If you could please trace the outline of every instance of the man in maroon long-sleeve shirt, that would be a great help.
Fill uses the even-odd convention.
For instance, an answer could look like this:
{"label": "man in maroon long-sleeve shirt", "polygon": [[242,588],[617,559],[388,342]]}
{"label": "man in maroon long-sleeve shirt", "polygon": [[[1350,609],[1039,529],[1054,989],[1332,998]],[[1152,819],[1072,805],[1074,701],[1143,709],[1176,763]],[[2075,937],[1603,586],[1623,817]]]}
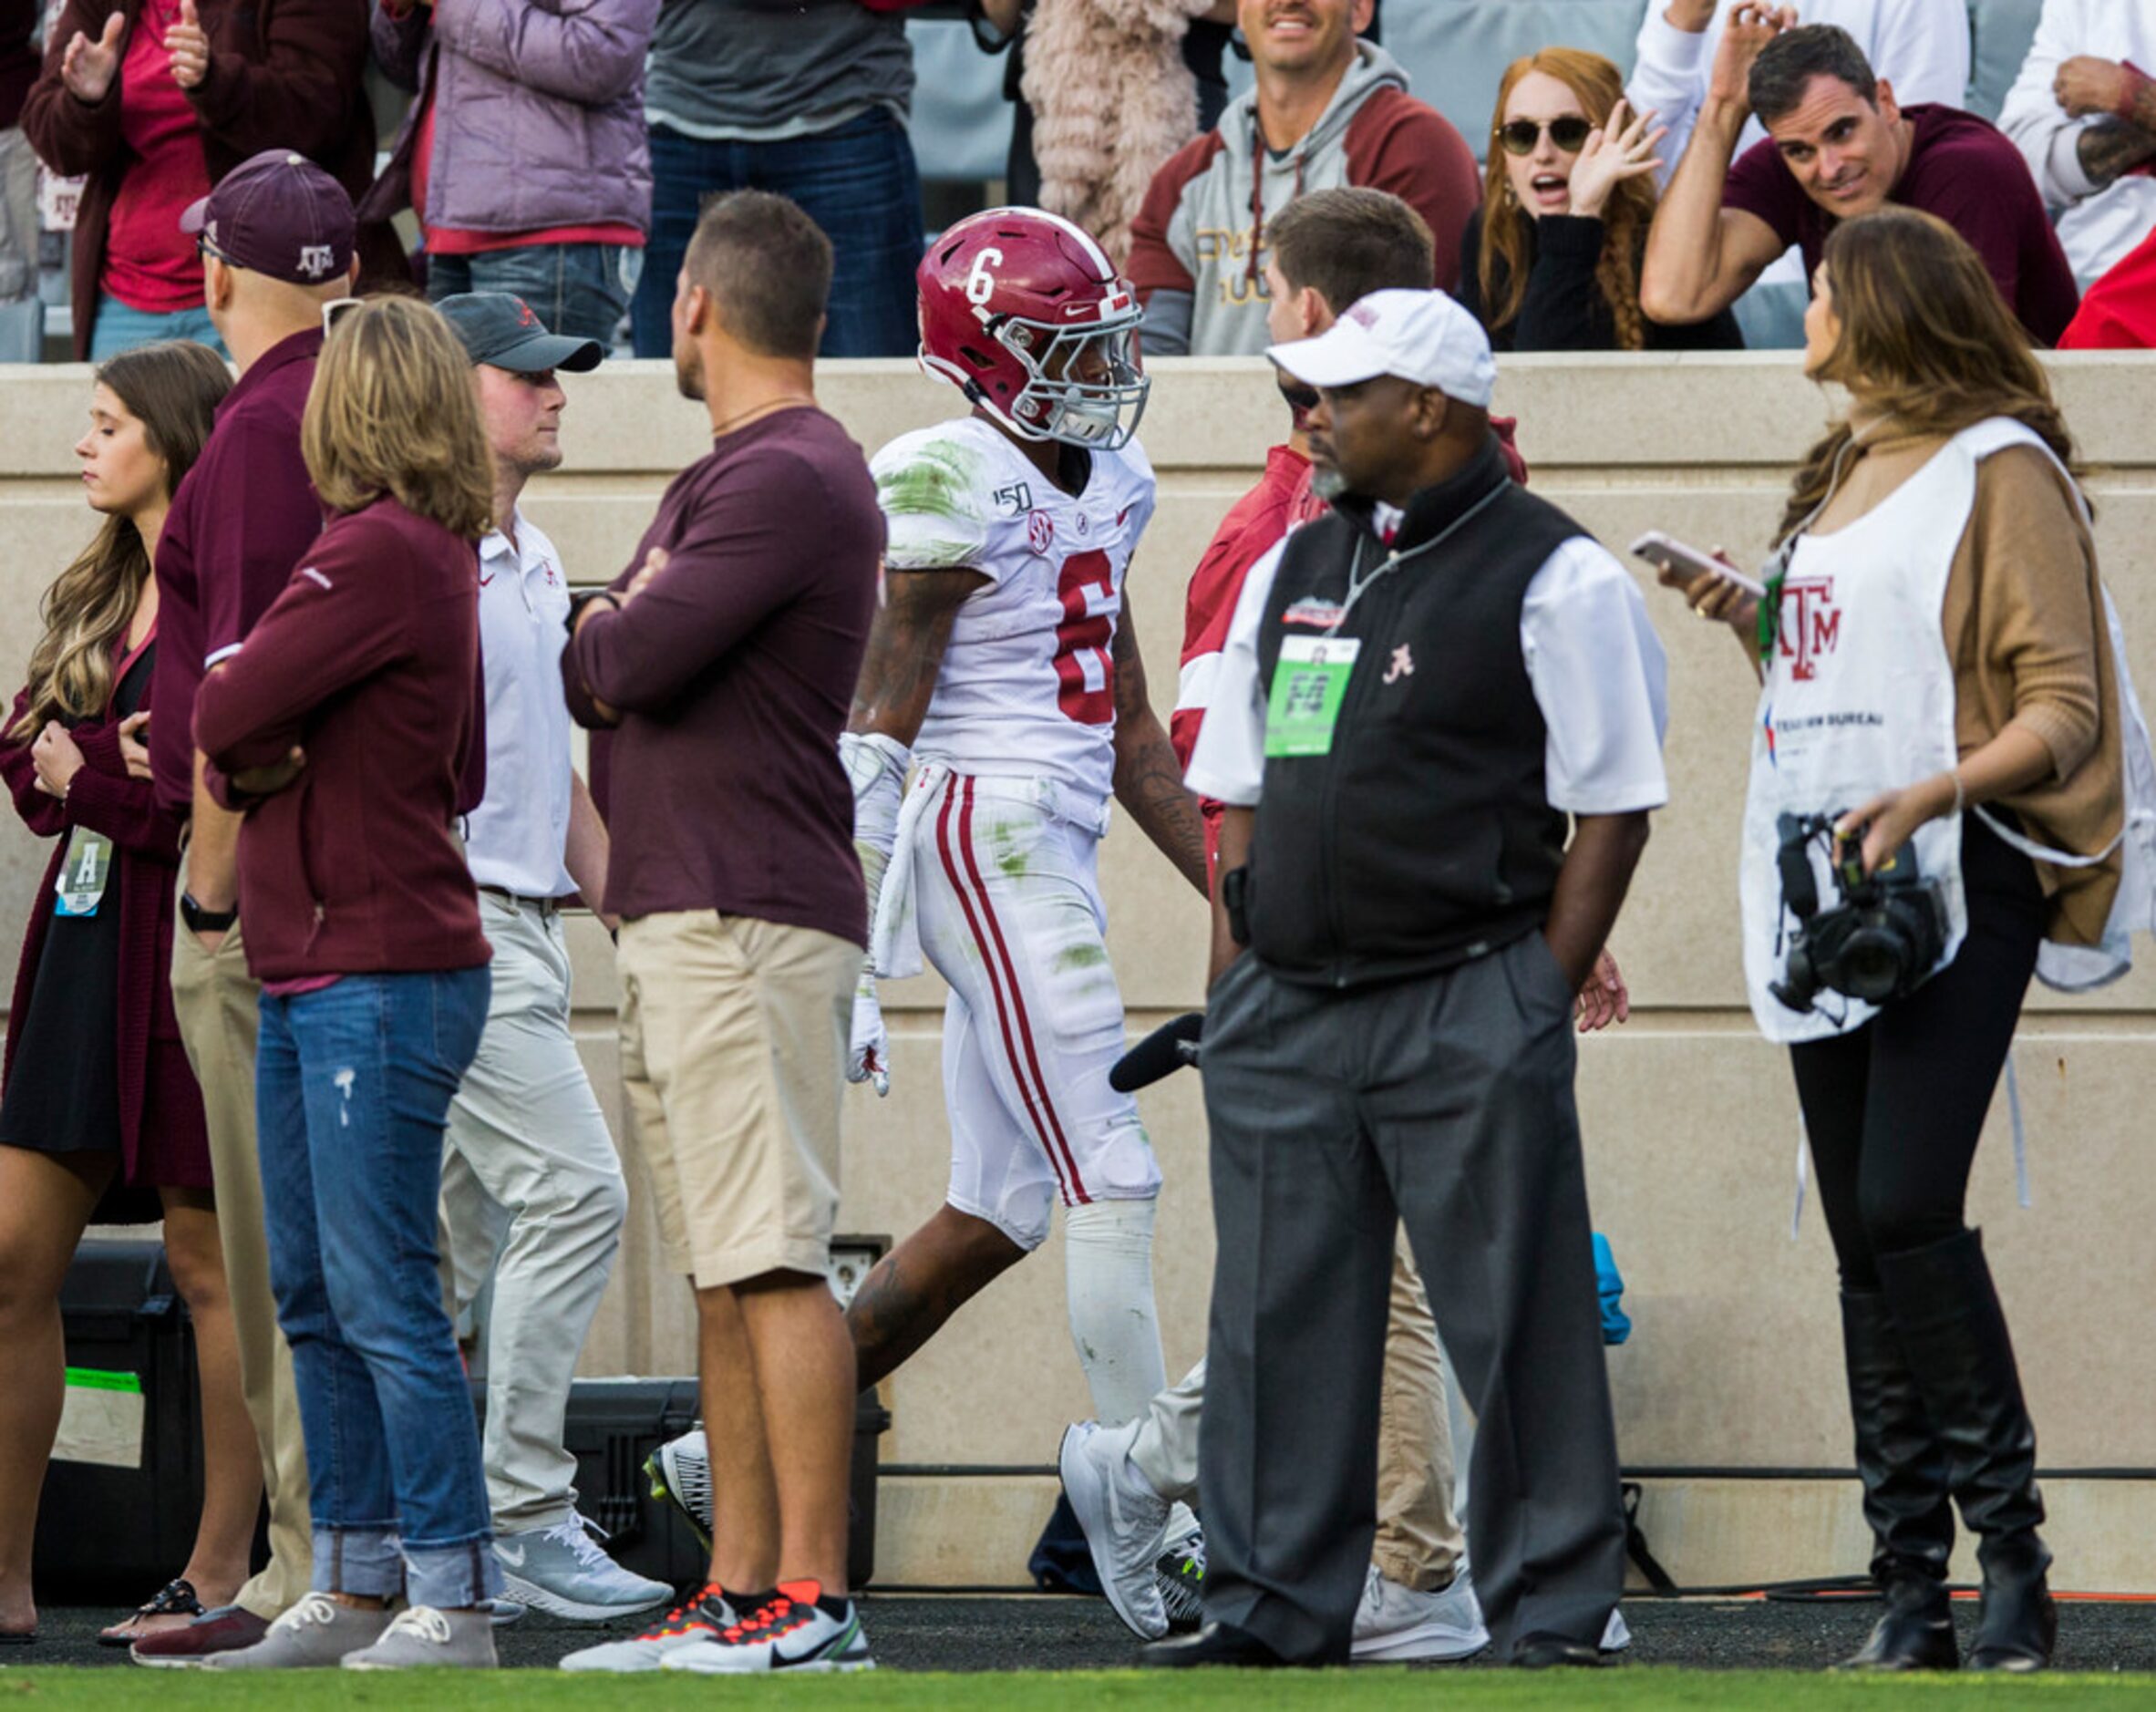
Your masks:
{"label": "man in maroon long-sleeve shirt", "polygon": [[573,709],[583,724],[618,725],[611,756],[609,913],[621,916],[622,1068],[668,1263],[693,1279],[715,1506],[709,1583],[691,1604],[643,1635],[571,1655],[569,1669],[676,1668],[713,1674],[862,1667],[869,1652],[846,1582],[849,1464],[855,1380],[852,1344],[824,1281],[838,1199],[839,1115],[851,999],[867,937],[863,881],[852,844],[852,794],[837,753],[874,609],[883,524],[861,452],[813,400],[813,365],[832,265],[830,245],[799,209],[779,196],[738,191],[711,205],[690,242],[673,307],[674,353],[682,391],[708,406],[713,451],[676,480],[630,566],[608,591],[581,603],[562,666]]}
{"label": "man in maroon long-sleeve shirt", "polygon": [[243,1391],[262,1453],[271,1518],[271,1562],[229,1607],[135,1644],[143,1660],[175,1664],[251,1645],[310,1588],[309,1480],[288,1349],[276,1325],[257,1154],[253,1081],[258,988],[248,972],[238,917],[236,846],[239,820],[207,795],[192,738],[193,700],[207,665],[236,650],[321,531],[324,520],[300,451],[299,423],[322,343],[322,304],[351,290],[355,236],[350,201],[335,180],[297,155],[276,150],[242,164],[186,217],[203,242],[208,310],[242,371],[201,457],[175,495],[158,553],[160,646],[149,748],[160,800],[191,820],[172,967],[176,1017],[203,1094],[227,1279],[239,1337]]}

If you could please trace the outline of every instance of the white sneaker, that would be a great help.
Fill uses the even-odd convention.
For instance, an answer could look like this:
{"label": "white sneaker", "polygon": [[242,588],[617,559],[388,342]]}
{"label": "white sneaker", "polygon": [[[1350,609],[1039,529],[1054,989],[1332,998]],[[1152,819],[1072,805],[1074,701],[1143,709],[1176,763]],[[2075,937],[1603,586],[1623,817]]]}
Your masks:
{"label": "white sneaker", "polygon": [[775,1598],[736,1625],[672,1652],[662,1661],[662,1669],[696,1674],[756,1674],[851,1672],[874,1668],[861,1621],[858,1602],[847,1600],[841,1614],[833,1615],[818,1604],[821,1589],[817,1582],[781,1583]]}
{"label": "white sneaker", "polygon": [[1063,1488],[1087,1539],[1090,1556],[1109,1603],[1120,1619],[1143,1640],[1159,1640],[1169,1632],[1169,1621],[1155,1568],[1163,1552],[1171,1507],[1145,1480],[1129,1457],[1140,1422],[1136,1420],[1112,1430],[1088,1420],[1067,1428],[1057,1458]]}
{"label": "white sneaker", "polygon": [[503,1569],[508,1600],[571,1621],[604,1622],[665,1605],[672,1591],[667,1585],[633,1573],[612,1560],[593,1537],[582,1517],[574,1515],[548,1528],[520,1531],[497,1536],[492,1547]]}
{"label": "white sneaker", "polygon": [[215,1670],[277,1670],[333,1667],[346,1656],[378,1642],[392,1619],[383,1610],[343,1605],[324,1593],[311,1591],[273,1622],[261,1641],[247,1648],[228,1650],[202,1656],[201,1666]]}
{"label": "white sneaker", "polygon": [[1419,1592],[1387,1579],[1374,1562],[1369,1567],[1364,1594],[1354,1621],[1351,1657],[1356,1661],[1453,1660],[1469,1657],[1487,1646],[1490,1640],[1464,1561],[1448,1587],[1437,1593]]}
{"label": "white sneaker", "polygon": [[736,1623],[738,1615],[714,1583],[667,1613],[664,1618],[636,1636],[603,1643],[569,1654],[560,1661],[560,1668],[573,1672],[633,1673],[658,1669],[670,1653],[709,1640]]}
{"label": "white sneaker", "polygon": [[451,1667],[492,1668],[498,1664],[490,1614],[479,1609],[450,1612],[417,1604],[397,1615],[373,1645],[345,1655],[340,1663],[346,1670],[379,1670]]}
{"label": "white sneaker", "polygon": [[707,1551],[710,1547],[714,1507],[707,1439],[701,1426],[657,1448],[644,1463],[652,1496],[671,1502],[684,1516]]}

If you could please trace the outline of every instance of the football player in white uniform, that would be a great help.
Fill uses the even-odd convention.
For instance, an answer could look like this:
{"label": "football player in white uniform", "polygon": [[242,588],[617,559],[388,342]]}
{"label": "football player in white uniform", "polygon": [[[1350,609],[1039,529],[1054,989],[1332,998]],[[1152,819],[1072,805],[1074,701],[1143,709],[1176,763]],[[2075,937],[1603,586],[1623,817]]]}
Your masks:
{"label": "football player in white uniform", "polygon": [[969,218],[941,235],[919,268],[923,366],[965,392],[973,413],[896,439],[872,460],[889,531],[886,600],[873,628],[845,748],[875,929],[857,1008],[851,1076],[887,1087],[887,1049],[872,976],[917,973],[923,952],[949,985],[942,1061],[954,1148],[946,1202],[864,1280],[849,1311],[864,1388],[900,1366],[964,1303],[1046,1239],[1056,1202],[1065,1207],[1069,1326],[1100,1419],[1130,1420],[1164,1380],[1150,1261],[1160,1172],[1132,1097],[1110,1090],[1107,1072],[1125,1047],[1123,1003],[1107,957],[1096,857],[1111,793],[1202,896],[1205,887],[1202,829],[1163,726],[1151,711],[1124,584],[1131,556],[1155,505],[1152,471],[1132,436],[1148,391],[1132,344],[1140,306],[1094,241],[1075,224],[1036,210],[997,209]]}

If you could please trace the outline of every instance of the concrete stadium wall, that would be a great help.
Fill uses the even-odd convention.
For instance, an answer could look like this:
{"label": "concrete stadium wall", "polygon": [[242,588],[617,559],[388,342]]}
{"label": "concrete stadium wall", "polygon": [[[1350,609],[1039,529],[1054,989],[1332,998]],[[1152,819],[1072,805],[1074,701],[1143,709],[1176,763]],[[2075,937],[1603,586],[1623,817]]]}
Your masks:
{"label": "concrete stadium wall", "polygon": [[[1672,805],[1662,815],[1614,941],[1635,999],[1632,1024],[1583,1047],[1580,1090],[1596,1222],[1614,1242],[1636,1330],[1610,1357],[1626,1467],[1647,1478],[1644,1525],[1664,1563],[1686,1584],[1858,1572],[1866,1548],[1850,1466],[1831,1254],[1815,1206],[1790,1234],[1799,1123],[1785,1062],[1755,1035],[1742,1001],[1734,870],[1753,693],[1735,648],[1687,616],[1639,568],[1670,655]],[[2124,984],[2083,1001],[2034,998],[2016,1051],[2033,1176],[2033,1207],[2017,1209],[2002,1099],[1976,1164],[1971,1214],[1986,1231],[2039,1425],[2064,1586],[2156,1589],[2156,1560],[2140,1547],[2156,1516],[2156,1365],[2143,1328],[2156,1284],[2156,1188],[2143,1104],[2156,1082],[2156,955]],[[1536,487],[1614,545],[1649,527],[1757,557],[1794,462],[1828,412],[1786,356],[1507,358],[1497,407],[1516,417]],[[1057,1243],[978,1300],[891,1384],[879,1578],[886,1583],[1013,1584],[1053,1496],[1052,1457],[1063,1424],[1089,1411],[1066,1326]],[[1253,478],[1284,414],[1260,364],[1162,361],[1144,438],[1161,477],[1161,507],[1129,590],[1159,709],[1172,704],[1182,583],[1219,517]],[[565,470],[535,485],[527,501],[579,581],[603,581],[625,563],[665,483],[706,445],[703,410],[678,399],[664,365],[622,363],[569,381]],[[2143,694],[2156,685],[2156,437],[2148,425],[2156,357],[2057,358],[2057,384],[2089,463],[2106,572],[2122,610]],[[33,639],[36,595],[90,531],[68,457],[88,397],[85,369],[11,370],[0,385],[0,531],[16,546],[0,565],[1,655],[18,671]],[[850,1092],[842,1231],[902,1236],[940,1203],[947,1150],[939,1081],[942,989],[932,977],[885,986],[896,1067],[889,1101]],[[1103,853],[1112,948],[1134,1035],[1201,1001],[1203,911],[1130,825],[1118,824]],[[1198,1079],[1177,1077],[1147,1095],[1143,1109],[1166,1175],[1155,1267],[1170,1377],[1201,1354],[1212,1243]],[[632,1232],[583,1362],[587,1373],[686,1372],[694,1366],[687,1293],[658,1268],[641,1186]],[[866,449],[949,413],[953,397],[897,361],[830,365],[820,393]],[[576,924],[577,1023],[596,1082],[619,1115],[609,944],[588,920]],[[0,833],[0,921],[21,920],[46,853],[14,829]]]}

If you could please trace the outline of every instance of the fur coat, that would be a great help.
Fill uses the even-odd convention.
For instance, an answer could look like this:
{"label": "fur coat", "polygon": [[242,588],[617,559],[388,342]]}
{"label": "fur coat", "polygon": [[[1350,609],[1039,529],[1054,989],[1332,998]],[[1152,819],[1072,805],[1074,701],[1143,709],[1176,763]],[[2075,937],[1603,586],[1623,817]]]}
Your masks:
{"label": "fur coat", "polygon": [[1133,221],[1157,168],[1197,133],[1196,84],[1181,51],[1190,20],[1209,9],[1212,0],[1040,0],[1028,26],[1022,94],[1035,115],[1034,139],[1044,207],[1088,229],[1119,269],[1128,259]]}

